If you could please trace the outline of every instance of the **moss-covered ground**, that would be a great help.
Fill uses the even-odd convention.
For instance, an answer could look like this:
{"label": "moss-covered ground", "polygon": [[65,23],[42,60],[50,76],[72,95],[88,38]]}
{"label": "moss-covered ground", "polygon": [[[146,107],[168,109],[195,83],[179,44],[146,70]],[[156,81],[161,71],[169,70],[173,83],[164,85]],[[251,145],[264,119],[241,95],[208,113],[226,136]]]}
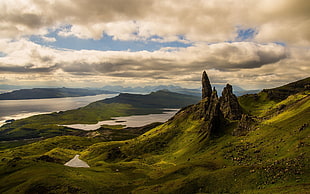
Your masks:
{"label": "moss-covered ground", "polygon": [[[239,99],[242,107],[249,113],[256,117],[256,122],[252,131],[244,136],[232,136],[231,132],[236,124],[228,123],[223,134],[217,137],[202,139],[200,130],[204,127],[203,121],[195,118],[193,113],[189,113],[183,110],[171,120],[148,131],[140,136],[129,140],[104,142],[98,138],[68,136],[54,137],[30,144],[2,150],[0,152],[0,193],[7,193],[166,193],[307,193],[310,189],[309,159],[310,101],[309,93],[302,93],[293,95],[283,101],[272,101],[262,94],[258,97],[244,96]],[[80,158],[89,164],[91,168],[73,168],[62,165],[77,154],[81,154]]]}

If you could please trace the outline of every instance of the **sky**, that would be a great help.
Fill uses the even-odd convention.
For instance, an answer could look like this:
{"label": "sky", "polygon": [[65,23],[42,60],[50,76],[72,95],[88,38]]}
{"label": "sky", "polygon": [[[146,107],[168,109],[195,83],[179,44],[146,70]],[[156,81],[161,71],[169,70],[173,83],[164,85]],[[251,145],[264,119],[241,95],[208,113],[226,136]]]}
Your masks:
{"label": "sky", "polygon": [[0,0],[0,84],[17,85],[79,87],[101,87],[107,85],[138,86],[155,85],[177,85],[190,88],[198,88],[201,84],[201,75],[204,69],[208,74],[212,84],[224,84],[228,83],[248,89],[258,89],[274,87],[304,78],[309,77],[310,67],[310,0],[304,0],[118,0]]}

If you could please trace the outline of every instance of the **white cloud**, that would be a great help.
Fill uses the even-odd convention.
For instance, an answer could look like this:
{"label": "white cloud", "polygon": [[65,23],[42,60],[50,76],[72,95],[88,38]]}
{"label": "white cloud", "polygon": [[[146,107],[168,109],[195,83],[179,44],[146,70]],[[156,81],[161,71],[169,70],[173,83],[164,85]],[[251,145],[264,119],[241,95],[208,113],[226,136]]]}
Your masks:
{"label": "white cloud", "polygon": [[[12,75],[28,78],[33,81],[54,80],[58,83],[57,79],[62,79],[70,82],[83,83],[89,85],[91,80],[97,84],[96,79],[114,82],[118,80],[125,80],[126,84],[137,84],[140,82],[151,84],[156,82],[160,83],[183,84],[199,86],[199,81],[202,70],[208,69],[211,78],[216,82],[224,82],[228,81],[233,84],[244,83],[249,87],[262,87],[267,84],[266,80],[276,83],[280,80],[288,80],[307,76],[305,72],[308,72],[309,68],[308,62],[310,58],[309,50],[299,49],[292,49],[288,50],[283,46],[271,43],[269,44],[261,44],[245,42],[206,44],[199,44],[186,48],[179,48],[173,51],[164,49],[152,52],[147,51],[131,52],[127,51],[65,50],[58,50],[38,45],[23,38],[22,40],[13,42],[8,40],[0,42],[0,51],[4,52],[6,55],[0,58],[0,74],[6,79],[12,79]],[[292,69],[291,64],[298,64],[298,68]],[[26,75],[34,75],[29,77]]]}
{"label": "white cloud", "polygon": [[194,0],[177,0],[161,1],[149,0],[145,1],[135,0],[128,1],[122,0],[93,0],[89,1],[79,0],[56,0],[52,1],[42,0],[30,0],[18,1],[4,0],[0,2],[0,26],[1,28],[0,37],[7,38],[19,37],[19,36],[35,34],[43,35],[48,33],[47,29],[63,25],[73,25],[69,31],[63,31],[58,34],[65,36],[72,35],[81,38],[87,38],[100,39],[104,33],[111,35],[116,39],[127,40],[146,39],[155,35],[163,37],[163,39],[168,41],[180,35],[184,35],[190,41],[199,41],[216,42],[234,40],[237,35],[237,26],[242,26],[246,28],[253,28],[258,29],[257,40],[263,42],[272,41],[279,41],[294,45],[308,45],[310,41],[309,31],[310,27],[309,16],[310,2],[302,0],[290,1],[292,0],[277,0],[273,1],[265,0],[258,1],[228,0],[210,0],[206,1]]}
{"label": "white cloud", "polygon": [[[309,71],[310,15],[310,1],[300,0],[262,0],[258,1],[230,0],[171,0],[167,1],[149,0],[33,0],[1,0],[0,5],[0,51],[6,54],[0,58],[0,76],[4,80],[20,79],[25,80],[49,81],[53,80],[57,82],[58,76],[63,82],[90,83],[98,83],[97,79],[105,83],[109,80],[114,83],[121,81],[128,83],[164,83],[169,82],[194,84],[199,86],[200,72],[205,69],[209,70],[210,77],[219,82],[243,83],[251,87],[262,87],[266,84],[276,84],[306,77]],[[122,51],[68,50],[59,50],[39,45],[29,41],[26,36],[39,35],[44,41],[51,42],[57,41],[54,37],[47,36],[51,29],[57,31],[59,36],[73,36],[83,39],[101,39],[105,34],[112,36],[114,40],[150,40],[160,42],[178,41],[191,42],[193,46],[186,48],[165,48],[152,52],[145,51],[137,52]],[[255,28],[257,32],[256,36],[249,40],[254,42],[232,42],[238,36],[237,29]],[[288,46],[283,46],[270,42],[281,42]]]}
{"label": "white cloud", "polygon": [[56,38],[52,37],[41,36],[41,39],[46,42],[56,42]]}

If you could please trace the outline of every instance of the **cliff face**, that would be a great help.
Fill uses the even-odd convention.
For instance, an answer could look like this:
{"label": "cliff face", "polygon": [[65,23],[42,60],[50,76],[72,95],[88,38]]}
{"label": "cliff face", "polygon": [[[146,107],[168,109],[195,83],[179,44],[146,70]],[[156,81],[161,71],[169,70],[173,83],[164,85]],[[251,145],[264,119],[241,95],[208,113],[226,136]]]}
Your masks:
{"label": "cliff face", "polygon": [[220,108],[225,118],[228,119],[233,120],[237,120],[241,119],[242,111],[242,110],[238,102],[238,101],[237,97],[233,94],[233,90],[231,85],[227,84],[225,88],[223,90],[222,95],[219,100],[220,102]]}

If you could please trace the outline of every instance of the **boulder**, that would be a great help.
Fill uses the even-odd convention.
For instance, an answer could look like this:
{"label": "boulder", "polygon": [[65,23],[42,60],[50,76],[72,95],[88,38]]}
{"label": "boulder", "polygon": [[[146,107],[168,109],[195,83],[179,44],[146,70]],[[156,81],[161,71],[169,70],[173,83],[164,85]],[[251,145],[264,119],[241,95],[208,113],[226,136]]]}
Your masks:
{"label": "boulder", "polygon": [[254,122],[254,120],[251,116],[244,114],[242,114],[242,116],[238,124],[237,128],[235,128],[232,134],[236,136],[241,136],[245,135],[250,131],[252,130]]}

